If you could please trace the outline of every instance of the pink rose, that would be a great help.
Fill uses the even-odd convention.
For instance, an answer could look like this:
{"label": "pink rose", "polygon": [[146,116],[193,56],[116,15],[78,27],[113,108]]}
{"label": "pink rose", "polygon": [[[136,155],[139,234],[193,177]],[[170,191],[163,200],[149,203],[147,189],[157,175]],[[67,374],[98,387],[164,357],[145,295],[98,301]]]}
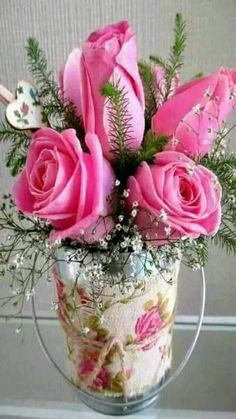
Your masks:
{"label": "pink rose", "polygon": [[144,95],[143,88],[137,65],[136,44],[135,36],[131,31],[128,22],[122,21],[116,24],[110,25],[98,30],[90,35],[85,43],[82,53],[81,65],[82,87],[82,107],[85,130],[90,132],[94,132],[99,136],[104,154],[107,158],[112,159],[111,153],[113,137],[111,133],[112,129],[109,119],[109,115],[107,108],[106,99],[101,95],[100,90],[107,82],[119,83],[119,89],[124,89],[127,95],[128,102],[127,111],[131,118],[129,122],[130,128],[130,138],[127,145],[130,149],[135,150],[139,148],[143,139],[144,127]]}
{"label": "pink rose", "polygon": [[[99,141],[95,134],[86,134],[86,143],[90,153],[82,151],[81,146],[74,129],[69,129],[59,133],[50,128],[38,129],[33,138],[28,151],[26,166],[18,177],[13,189],[14,200],[19,209],[24,213],[47,219],[55,229],[51,234],[51,240],[67,238],[78,239],[79,241],[92,242],[97,241],[114,226],[110,215],[110,205],[107,198],[112,191],[115,178],[110,164],[104,159]],[[102,219],[99,217],[107,217]]]}
{"label": "pink rose", "polygon": [[[160,311],[158,307],[154,306],[146,313],[139,317],[135,326],[135,332],[137,336],[137,342],[141,342],[147,338],[151,336],[156,332],[163,327],[164,323],[160,315]],[[141,349],[146,350],[147,350],[154,346],[156,344],[157,340],[157,339],[152,342],[146,345]]]}
{"label": "pink rose", "polygon": [[75,104],[79,114],[82,112],[85,131],[97,134],[101,143],[104,155],[109,159],[113,158],[111,153],[112,147],[113,137],[111,133],[112,129],[109,120],[108,108],[106,99],[101,94],[101,89],[106,83],[110,81],[115,83],[119,82],[119,89],[124,89],[127,95],[128,102],[127,111],[130,117],[129,143],[126,145],[131,149],[135,150],[139,148],[143,138],[144,128],[144,96],[143,89],[138,69],[136,53],[136,44],[135,37],[130,28],[128,22],[124,21],[115,24],[109,25],[92,33],[86,41],[82,51],[82,56],[78,49],[71,53],[65,65],[60,74],[61,86],[64,91],[64,97],[70,98]]}
{"label": "pink rose", "polygon": [[131,207],[134,201],[137,201],[139,205],[139,211],[136,218],[136,222],[143,236],[153,241],[157,246],[166,243],[171,239],[176,239],[182,236],[197,238],[200,234],[207,235],[214,235],[218,230],[221,219],[221,186],[218,184],[216,176],[210,171],[201,165],[197,165],[189,158],[181,153],[173,151],[164,151],[156,154],[153,164],[149,165],[144,161],[137,170],[136,174],[128,179],[128,188],[131,190],[128,198],[128,203]]}
{"label": "pink rose", "polygon": [[236,103],[236,71],[228,70],[222,68],[209,76],[191,81],[178,88],[173,97],[166,102],[156,113],[152,119],[152,128],[155,133],[169,136],[170,138],[167,148],[182,152],[188,155],[205,155],[210,151],[217,134]]}
{"label": "pink rose", "polygon": [[81,53],[80,49],[76,48],[70,54],[64,66],[59,73],[59,84],[62,98],[66,105],[70,100],[75,106],[78,115],[80,116],[82,115],[81,92],[81,76],[80,65]]}
{"label": "pink rose", "polygon": [[[102,367],[99,372],[92,384],[92,387],[98,389],[102,390],[103,389],[109,389],[111,380],[110,375],[106,368],[107,367]],[[80,364],[79,369],[79,374],[80,374],[86,377],[93,371],[96,365],[96,361],[94,360],[87,360]]]}

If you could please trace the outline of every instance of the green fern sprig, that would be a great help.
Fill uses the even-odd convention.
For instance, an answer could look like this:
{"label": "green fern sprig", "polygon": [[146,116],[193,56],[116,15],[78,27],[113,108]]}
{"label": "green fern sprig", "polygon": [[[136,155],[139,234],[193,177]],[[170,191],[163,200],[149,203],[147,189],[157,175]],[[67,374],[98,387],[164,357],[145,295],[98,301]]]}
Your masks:
{"label": "green fern sprig", "polygon": [[236,152],[228,152],[223,156],[213,152],[213,153],[204,158],[201,163],[213,172],[217,177],[222,189],[222,225],[213,239],[216,244],[226,249],[227,252],[234,252],[236,255]]}
{"label": "green fern sprig", "polygon": [[48,110],[48,106],[45,106],[49,113],[45,115],[47,119],[52,113],[61,111],[63,107],[62,103],[59,96],[58,87],[54,79],[52,71],[47,70],[47,60],[45,55],[43,51],[39,46],[38,41],[33,37],[28,38],[26,48],[28,61],[28,65],[29,69],[35,80],[37,84],[38,93],[41,101],[46,100],[47,97],[50,96],[51,104],[50,108]]}
{"label": "green fern sprig", "polygon": [[146,129],[149,129],[151,124],[150,124],[152,116],[153,116],[156,110],[156,101],[154,87],[154,81],[152,69],[150,64],[144,61],[140,61],[138,65],[141,78],[143,83],[145,98],[145,115]]}
{"label": "green fern sprig", "polygon": [[183,56],[186,45],[186,23],[180,13],[177,13],[175,18],[174,35],[174,42],[171,48],[169,55],[168,60],[164,60],[159,56],[150,55],[149,59],[156,64],[162,67],[166,70],[167,85],[166,98],[167,98],[171,89],[172,80],[176,74],[181,68],[183,64]]}
{"label": "green fern sprig", "polygon": [[44,52],[39,46],[39,44],[37,40],[33,38],[29,38],[27,42],[26,48],[28,60],[28,67],[34,78],[37,86],[38,92],[43,109],[43,115],[44,121],[59,131],[68,128],[72,128],[76,129],[77,135],[81,141],[83,141],[84,135],[84,129],[82,119],[76,112],[75,105],[68,100],[62,101],[58,86],[54,79],[53,73],[47,69],[47,60]]}
{"label": "green fern sprig", "polygon": [[225,249],[227,253],[232,253],[236,255],[236,228],[234,229],[225,223],[223,223],[223,226],[219,229],[217,233],[214,237],[213,240],[215,244]]}
{"label": "green fern sprig", "polygon": [[137,153],[137,157],[139,161],[138,164],[142,162],[140,161],[145,161],[152,164],[155,154],[162,151],[164,147],[167,143],[169,139],[165,136],[157,135],[150,130],[146,132],[142,146],[140,149]]}
{"label": "green fern sprig", "polygon": [[150,61],[159,66],[163,67],[164,69],[168,69],[169,65],[168,61],[163,59],[161,56],[157,55],[151,55],[153,54],[149,55],[149,57]]}
{"label": "green fern sprig", "polygon": [[30,139],[24,131],[17,130],[11,127],[8,123],[1,121],[0,124],[0,142],[10,141],[10,147],[6,154],[6,166],[9,168],[12,175],[13,176],[17,175],[21,169],[24,165],[26,160],[27,150],[29,145]]}
{"label": "green fern sprig", "polygon": [[28,142],[29,138],[25,132],[26,131],[22,131],[14,129],[11,125],[6,122],[0,121],[0,140],[1,142],[5,142],[9,140],[10,137],[12,140],[13,141],[21,140],[21,142]]}
{"label": "green fern sprig", "polygon": [[167,74],[167,82],[170,89],[171,81],[176,73],[180,70],[183,65],[183,56],[186,45],[186,23],[180,13],[177,13],[175,18],[174,37],[174,42],[170,52],[169,59],[169,64],[170,62],[169,68]]}
{"label": "green fern sprig", "polygon": [[112,152],[120,161],[124,161],[132,138],[132,125],[131,123],[132,117],[129,113],[128,109],[129,101],[127,93],[124,88],[119,88],[119,80],[117,83],[113,83],[109,82],[102,87],[101,91],[102,95],[106,97],[107,115],[108,123],[110,128],[109,131],[109,137],[112,145]]}
{"label": "green fern sprig", "polygon": [[235,175],[236,165],[236,152],[227,152],[224,156],[214,155],[216,154],[211,154],[206,157],[202,159],[201,163],[213,172],[217,177],[221,185],[223,190],[228,194],[228,192],[236,192],[236,179]]}
{"label": "green fern sprig", "polygon": [[208,260],[209,253],[208,250],[208,245],[209,241],[207,237],[203,235],[202,235],[196,240],[196,244],[195,249],[197,257],[201,266],[205,266],[207,264]]}
{"label": "green fern sprig", "polygon": [[142,145],[139,150],[135,152],[130,149],[129,145],[132,138],[132,128],[131,121],[132,117],[129,115],[128,106],[129,102],[125,90],[119,88],[119,83],[113,84],[108,82],[102,89],[102,95],[107,98],[107,102],[108,122],[110,127],[109,136],[110,140],[113,145],[112,151],[116,158],[116,160],[113,164],[117,177],[121,182],[121,186],[124,186],[129,175],[133,175],[135,172],[139,164],[143,161],[152,162],[155,154],[162,150],[167,141],[167,137],[154,135],[149,129],[145,136]]}

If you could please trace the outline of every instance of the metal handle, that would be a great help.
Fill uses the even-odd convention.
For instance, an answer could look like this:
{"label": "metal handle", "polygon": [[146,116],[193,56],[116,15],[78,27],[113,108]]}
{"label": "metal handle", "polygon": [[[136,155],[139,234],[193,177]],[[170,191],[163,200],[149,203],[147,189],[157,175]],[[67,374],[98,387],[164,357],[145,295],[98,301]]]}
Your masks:
{"label": "metal handle", "polygon": [[172,375],[162,384],[156,392],[156,394],[158,394],[179,376],[185,367],[189,360],[193,352],[199,337],[200,332],[203,320],[204,313],[205,307],[206,292],[205,273],[204,268],[201,268],[201,278],[202,282],[201,299],[201,306],[198,318],[197,326],[195,334],[192,342],[183,360]]}
{"label": "metal handle", "polygon": [[[197,342],[200,332],[203,320],[205,305],[206,288],[204,268],[201,268],[201,283],[202,287],[201,292],[201,304],[196,330],[191,344],[187,351],[185,356],[183,360],[179,365],[173,374],[160,386],[152,391],[150,391],[146,397],[142,397],[142,400],[148,399],[155,395],[159,394],[160,392],[168,386],[178,377],[185,367],[189,360],[193,352]],[[67,376],[57,364],[52,357],[45,344],[41,333],[37,318],[35,307],[35,303],[34,296],[32,296],[32,316],[34,323],[36,335],[41,348],[46,357],[54,366],[59,373],[65,378],[67,382],[75,388],[78,393],[86,394],[86,396],[94,400],[100,400],[99,398],[87,390],[85,391],[80,390]],[[136,401],[120,402],[116,401],[115,404],[117,405],[126,406],[130,406],[138,402]],[[113,405],[115,403],[113,401],[103,399],[103,403],[109,405]]]}

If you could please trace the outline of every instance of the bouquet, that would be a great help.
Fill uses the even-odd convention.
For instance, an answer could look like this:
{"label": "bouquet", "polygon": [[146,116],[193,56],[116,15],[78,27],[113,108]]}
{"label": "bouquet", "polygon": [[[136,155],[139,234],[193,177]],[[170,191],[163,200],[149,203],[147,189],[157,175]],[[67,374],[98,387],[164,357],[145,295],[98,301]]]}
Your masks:
{"label": "bouquet", "polygon": [[[229,251],[236,252],[236,154],[229,150],[227,138],[234,127],[226,128],[226,122],[236,103],[236,70],[221,68],[208,75],[197,74],[191,81],[182,84],[180,76],[186,39],[186,26],[181,14],[177,14],[175,20],[174,41],[167,59],[153,54],[148,61],[137,61],[135,36],[126,20],[109,25],[92,33],[86,40],[82,49],[74,48],[59,73],[59,83],[55,81],[52,72],[48,70],[46,58],[37,41],[29,37],[26,47],[29,69],[34,78],[35,84],[24,81],[18,83],[15,96],[1,85],[0,92],[1,100],[6,104],[6,121],[0,125],[0,140],[10,142],[5,162],[15,179],[12,194],[3,196],[0,212],[0,227],[3,233],[0,253],[1,275],[11,274],[10,294],[2,299],[3,305],[12,301],[19,315],[25,301],[35,294],[38,281],[52,274],[57,286],[57,307],[59,318],[67,336],[69,360],[75,370],[73,380],[79,387],[118,396],[137,396],[161,381],[170,367],[171,351],[170,343],[176,304],[176,282],[180,260],[195,271],[207,263],[207,246],[214,241]],[[149,371],[140,384],[140,374],[144,374],[143,367]],[[162,362],[156,371],[157,355]],[[132,358],[133,352],[138,352],[138,361]],[[127,348],[126,363],[123,355]]]}

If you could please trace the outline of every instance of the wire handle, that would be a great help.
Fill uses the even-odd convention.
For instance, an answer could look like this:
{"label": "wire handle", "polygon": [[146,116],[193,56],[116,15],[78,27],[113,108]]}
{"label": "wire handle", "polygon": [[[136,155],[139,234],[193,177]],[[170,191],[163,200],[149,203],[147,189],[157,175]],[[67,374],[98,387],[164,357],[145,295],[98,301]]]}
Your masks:
{"label": "wire handle", "polygon": [[[175,371],[162,385],[147,394],[146,400],[152,397],[152,395],[157,395],[174,381],[181,373],[187,364],[194,350],[199,337],[200,332],[203,320],[204,313],[205,307],[206,287],[205,274],[204,268],[201,268],[201,303],[196,330],[191,344],[186,353],[184,358]],[[33,295],[31,300],[32,304],[32,316],[34,323],[36,335],[40,346],[43,352],[48,360],[65,379],[68,383],[76,389],[78,393],[85,394],[86,392],[86,396],[94,400],[99,400],[101,399],[88,391],[83,391],[76,386],[67,376],[57,364],[52,357],[45,344],[41,333],[37,318],[35,307],[35,301]],[[115,404],[122,406],[130,406],[138,402],[136,401],[120,402],[116,401]],[[103,399],[103,403],[107,405],[114,405],[112,401]],[[144,402],[145,397],[141,398]]]}
{"label": "wire handle", "polygon": [[0,102],[7,106],[8,104],[14,100],[14,95],[4,86],[0,84]]}

